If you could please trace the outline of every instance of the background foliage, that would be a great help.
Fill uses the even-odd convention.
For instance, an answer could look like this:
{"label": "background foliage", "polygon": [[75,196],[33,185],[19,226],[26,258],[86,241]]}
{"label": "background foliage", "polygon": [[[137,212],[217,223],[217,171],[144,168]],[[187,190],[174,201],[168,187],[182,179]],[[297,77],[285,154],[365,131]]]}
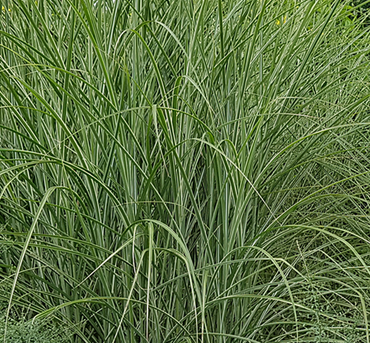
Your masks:
{"label": "background foliage", "polygon": [[13,322],[51,321],[52,325],[67,327],[74,342],[369,342],[370,275],[369,222],[369,28],[365,4],[343,1],[208,0],[204,1],[120,0],[2,1],[0,27],[0,296],[4,304],[3,341],[9,343]]}

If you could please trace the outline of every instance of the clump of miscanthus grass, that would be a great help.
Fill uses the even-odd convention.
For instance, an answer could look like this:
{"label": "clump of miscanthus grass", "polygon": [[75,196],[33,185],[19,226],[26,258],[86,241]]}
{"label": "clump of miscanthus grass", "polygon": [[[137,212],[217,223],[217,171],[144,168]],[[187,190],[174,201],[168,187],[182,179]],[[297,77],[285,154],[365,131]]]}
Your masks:
{"label": "clump of miscanthus grass", "polygon": [[8,342],[15,323],[27,309],[27,321],[50,321],[56,326],[71,327],[70,342],[352,342],[369,342],[368,310],[370,305],[369,170],[369,25],[363,6],[349,1],[209,0],[205,1],[113,0],[5,1],[0,18],[0,300],[5,303],[3,341]]}

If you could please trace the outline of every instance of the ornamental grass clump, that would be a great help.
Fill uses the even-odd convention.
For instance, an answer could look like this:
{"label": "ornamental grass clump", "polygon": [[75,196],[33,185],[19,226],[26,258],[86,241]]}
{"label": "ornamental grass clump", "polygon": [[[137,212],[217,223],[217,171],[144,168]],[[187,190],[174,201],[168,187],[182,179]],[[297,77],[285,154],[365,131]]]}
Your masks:
{"label": "ornamental grass clump", "polygon": [[205,1],[91,0],[48,1],[4,1],[0,22],[0,300],[4,305],[4,342],[8,342],[13,321],[37,322],[50,320],[53,325],[71,328],[70,342],[210,342],[369,342],[370,280],[370,197],[369,28],[365,10],[349,1],[209,0]]}

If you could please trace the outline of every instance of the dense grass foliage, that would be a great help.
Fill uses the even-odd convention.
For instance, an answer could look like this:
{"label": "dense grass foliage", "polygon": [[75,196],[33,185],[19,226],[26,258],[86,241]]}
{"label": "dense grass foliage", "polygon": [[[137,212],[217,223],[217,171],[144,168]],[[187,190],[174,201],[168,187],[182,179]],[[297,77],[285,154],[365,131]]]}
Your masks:
{"label": "dense grass foliage", "polygon": [[30,324],[36,319],[69,329],[71,342],[220,342],[369,342],[370,280],[370,173],[369,28],[365,10],[347,1],[203,0],[64,0],[2,0],[0,31],[0,300],[3,317],[2,341],[8,342],[16,320]]}

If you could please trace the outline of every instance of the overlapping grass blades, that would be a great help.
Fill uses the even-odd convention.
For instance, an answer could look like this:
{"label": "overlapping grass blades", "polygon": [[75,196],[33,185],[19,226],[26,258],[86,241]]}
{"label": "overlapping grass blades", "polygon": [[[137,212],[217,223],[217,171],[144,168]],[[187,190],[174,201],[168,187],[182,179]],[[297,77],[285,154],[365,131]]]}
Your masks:
{"label": "overlapping grass blades", "polygon": [[0,180],[1,266],[0,295],[6,320],[51,318],[55,323],[71,327],[76,342],[369,342],[368,318],[370,269],[369,204],[369,32],[364,14],[356,19],[346,1],[223,1],[71,0],[63,1],[3,1],[0,38]]}

